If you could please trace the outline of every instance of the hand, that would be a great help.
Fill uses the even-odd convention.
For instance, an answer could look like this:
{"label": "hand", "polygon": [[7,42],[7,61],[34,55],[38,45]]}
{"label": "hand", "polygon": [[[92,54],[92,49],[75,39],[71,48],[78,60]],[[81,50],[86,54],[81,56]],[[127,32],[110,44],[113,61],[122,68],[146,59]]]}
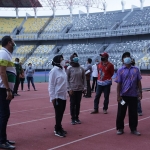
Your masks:
{"label": "hand", "polygon": [[52,102],[54,106],[56,103],[56,99],[53,99]]}
{"label": "hand", "polygon": [[73,95],[73,91],[71,89],[69,92],[69,95]]}
{"label": "hand", "polygon": [[123,97],[119,96],[117,98],[118,103],[123,99],[121,98]]}
{"label": "hand", "polygon": [[83,92],[83,94],[86,94],[86,89],[84,89]]}
{"label": "hand", "polygon": [[6,100],[12,100],[13,99],[12,92],[11,91],[7,91],[7,95]]}
{"label": "hand", "polygon": [[142,92],[140,92],[138,98],[140,100],[142,100]]}

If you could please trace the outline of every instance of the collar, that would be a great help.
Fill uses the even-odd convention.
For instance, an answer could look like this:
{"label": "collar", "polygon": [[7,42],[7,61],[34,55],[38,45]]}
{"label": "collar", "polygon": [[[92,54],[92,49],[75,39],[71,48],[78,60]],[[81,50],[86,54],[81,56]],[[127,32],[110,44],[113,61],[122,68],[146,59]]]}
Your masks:
{"label": "collar", "polygon": [[6,51],[9,55],[11,55],[13,54],[9,52],[6,48],[2,47],[2,50]]}
{"label": "collar", "polygon": [[59,69],[63,70],[59,67],[57,66],[56,66],[54,66],[54,68]]}
{"label": "collar", "polygon": [[130,68],[127,68],[124,64],[123,66],[124,70],[125,68],[130,69],[135,67],[131,65]]}

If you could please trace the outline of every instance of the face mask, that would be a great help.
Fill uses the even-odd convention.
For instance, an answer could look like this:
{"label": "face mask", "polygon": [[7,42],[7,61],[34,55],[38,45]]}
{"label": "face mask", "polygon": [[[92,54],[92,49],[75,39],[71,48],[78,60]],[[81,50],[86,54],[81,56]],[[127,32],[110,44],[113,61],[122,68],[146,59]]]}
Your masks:
{"label": "face mask", "polygon": [[13,51],[16,49],[17,46],[14,42]]}
{"label": "face mask", "polygon": [[126,57],[125,59],[124,57],[124,64],[131,64],[131,58],[130,57]]}
{"label": "face mask", "polygon": [[74,63],[78,63],[79,59],[78,57],[74,57],[73,60]]}
{"label": "face mask", "polygon": [[65,60],[62,60],[60,64],[63,68],[65,65]]}
{"label": "face mask", "polygon": [[15,61],[15,64],[19,64],[19,62]]}
{"label": "face mask", "polygon": [[102,57],[101,60],[101,61],[105,61],[107,59]]}
{"label": "face mask", "polygon": [[69,63],[66,63],[66,66],[69,66]]}
{"label": "face mask", "polygon": [[96,62],[96,65],[100,63],[98,62]]}

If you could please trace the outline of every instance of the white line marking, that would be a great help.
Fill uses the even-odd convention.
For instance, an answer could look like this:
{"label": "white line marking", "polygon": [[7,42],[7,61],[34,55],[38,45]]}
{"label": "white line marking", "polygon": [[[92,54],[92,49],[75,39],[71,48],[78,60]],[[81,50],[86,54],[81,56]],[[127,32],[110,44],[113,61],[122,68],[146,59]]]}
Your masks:
{"label": "white line marking", "polygon": [[[54,150],[65,146],[70,145],[74,143],[76,143],[87,139],[95,136],[103,134],[116,129],[116,127],[114,128],[112,128],[98,133],[90,135],[91,136],[87,136],[83,138],[81,138],[77,140],[71,141],[73,142],[68,142],[68,143],[57,146],[47,150]],[[142,121],[150,118],[150,116],[143,118],[138,120],[138,121]],[[124,125],[126,126],[130,124],[128,124],[128,123]]]}
{"label": "white line marking", "polygon": [[[53,118],[56,116],[50,116],[52,117],[48,117],[34,120],[22,122],[8,125],[9,126],[13,126],[23,124],[30,123],[43,120]],[[89,111],[94,109],[86,109],[88,110],[83,110],[79,112],[84,112]],[[114,105],[109,105],[109,107],[112,107],[118,105],[116,104],[112,104]],[[69,115],[71,114],[69,113],[65,114],[64,115],[64,116]],[[150,98],[144,98],[146,99],[142,99],[145,100]],[[98,108],[102,108],[104,107],[100,107]]]}

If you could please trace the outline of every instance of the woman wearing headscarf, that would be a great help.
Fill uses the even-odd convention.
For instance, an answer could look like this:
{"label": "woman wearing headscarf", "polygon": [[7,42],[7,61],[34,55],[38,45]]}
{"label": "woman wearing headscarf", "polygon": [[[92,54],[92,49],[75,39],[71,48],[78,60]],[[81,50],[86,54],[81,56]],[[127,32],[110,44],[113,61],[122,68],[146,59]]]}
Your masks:
{"label": "woman wearing headscarf", "polygon": [[83,68],[81,67],[80,66],[78,62],[79,62],[79,59],[77,54],[75,52],[70,58],[70,66],[68,70],[67,68],[67,87],[69,92],[70,100],[70,108],[71,120],[71,124],[73,125],[77,124],[81,124],[81,121],[79,119],[80,108],[80,104],[82,96],[82,93],[86,91],[87,87],[86,88],[86,83],[85,72]]}
{"label": "woman wearing headscarf", "polygon": [[53,67],[49,74],[49,85],[48,89],[50,97],[50,100],[53,104],[55,111],[55,118],[56,124],[54,128],[55,128],[55,135],[61,137],[65,137],[67,133],[64,129],[63,129],[61,124],[64,112],[66,107],[67,91],[67,78],[65,70],[64,71],[65,62],[62,55],[58,55],[54,57],[52,63]]}

